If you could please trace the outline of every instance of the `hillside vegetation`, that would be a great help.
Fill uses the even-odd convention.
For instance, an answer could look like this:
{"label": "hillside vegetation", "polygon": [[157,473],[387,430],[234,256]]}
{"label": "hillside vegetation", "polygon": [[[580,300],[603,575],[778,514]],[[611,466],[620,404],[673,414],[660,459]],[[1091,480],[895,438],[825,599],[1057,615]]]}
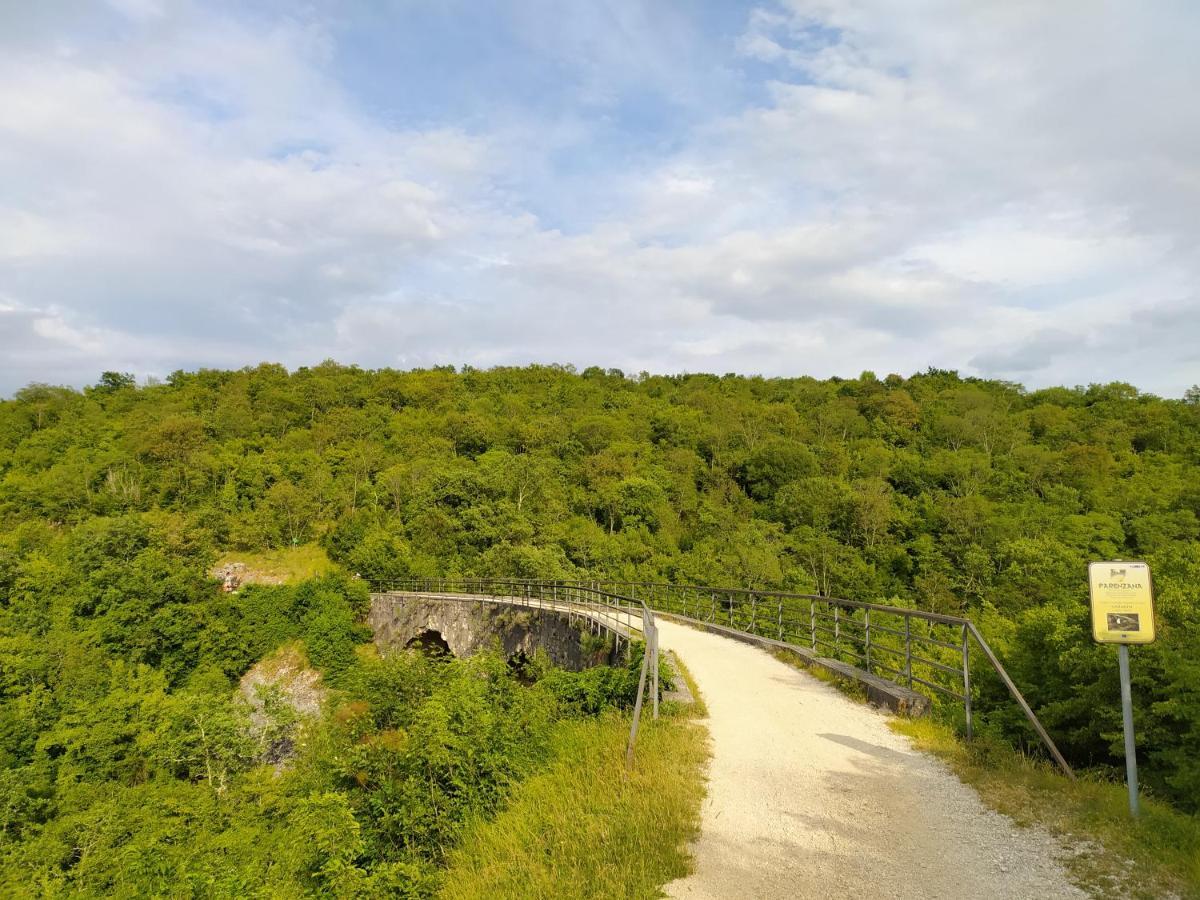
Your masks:
{"label": "hillside vegetation", "polygon": [[[504,658],[486,652],[463,661],[406,651],[379,658],[358,621],[367,599],[364,583],[334,574],[293,587],[250,587],[227,597],[193,574],[173,535],[126,517],[83,524],[59,547],[33,551],[39,561],[9,589],[1,645],[5,698],[0,728],[0,882],[10,891],[39,896],[431,896],[439,886],[446,857],[468,824],[498,812],[515,785],[559,759],[561,729],[631,703],[640,654],[624,669],[597,668],[576,675],[535,664],[516,674]],[[268,688],[254,708],[232,691],[238,676],[264,655],[269,665],[317,666],[333,699],[323,714],[304,716]]]}
{"label": "hillside vegetation", "polygon": [[[618,372],[547,367],[488,370],[367,371],[328,363],[290,373],[280,366],[174,374],[164,384],[142,387],[113,372],[82,392],[33,384],[0,405],[0,587],[4,705],[0,751],[11,773],[33,765],[82,791],[72,766],[135,782],[151,775],[117,751],[86,748],[79,737],[94,701],[152,682],[166,710],[177,692],[231,679],[282,638],[305,637],[313,659],[335,679],[353,667],[353,652],[328,635],[354,635],[357,588],[349,582],[335,604],[313,594],[283,628],[240,609],[226,613],[205,575],[220,555],[319,543],[336,563],[368,579],[445,575],[615,578],[786,588],[961,613],[975,618],[1072,762],[1102,773],[1121,765],[1116,654],[1091,642],[1084,566],[1090,559],[1145,558],[1156,578],[1160,641],[1132,653],[1142,774],[1152,792],[1192,812],[1200,793],[1200,402],[1159,400],[1122,383],[1035,391],[935,370],[909,378],[771,379],[702,375],[628,377]],[[1015,708],[997,704],[985,727],[1021,743],[1030,737]],[[138,733],[126,731],[115,746],[139,748]],[[55,797],[19,798],[33,809]]]}

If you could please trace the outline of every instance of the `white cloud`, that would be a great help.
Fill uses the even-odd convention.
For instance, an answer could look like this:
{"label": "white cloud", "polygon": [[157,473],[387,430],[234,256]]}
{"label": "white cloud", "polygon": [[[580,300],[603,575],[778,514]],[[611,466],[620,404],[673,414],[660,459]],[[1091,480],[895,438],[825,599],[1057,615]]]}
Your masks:
{"label": "white cloud", "polygon": [[[164,343],[152,336],[134,336],[120,330],[82,321],[79,313],[62,309],[28,307],[0,298],[0,381],[17,387],[35,381],[74,384],[92,384],[104,370],[165,374],[177,368],[178,347]],[[229,348],[220,340],[197,336],[192,352],[216,365],[240,366],[246,364],[241,354],[243,348]],[[52,361],[52,368],[45,368],[46,360]]]}
{"label": "white cloud", "polygon": [[[105,367],[162,374],[179,366],[245,364],[272,357],[294,365],[330,356],[368,364],[558,361],[660,371],[677,369],[818,374],[918,370],[931,364],[1038,383],[1120,379],[1176,395],[1195,379],[1200,270],[1200,124],[1186,86],[1200,83],[1200,63],[1184,36],[1198,23],[1194,8],[1015,3],[792,2],[747,13],[745,33],[726,41],[738,53],[709,67],[772,66],[759,98],[732,114],[714,112],[654,152],[558,180],[554,175],[591,136],[586,115],[618,115],[623,93],[646,81],[696,111],[705,99],[671,62],[701,45],[687,19],[632,1],[574,24],[550,16],[525,23],[527,49],[582,68],[578,118],[456,122],[453,115],[418,129],[376,119],[336,78],[337,32],[304,14],[246,19],[180,6],[121,0],[122,38],[86,40],[29,11],[0,59],[0,323],[5,358],[0,391],[34,380],[87,382]],[[550,228],[531,211],[549,205],[578,216]],[[581,190],[577,198],[536,194],[563,185]],[[1109,353],[1114,333],[1136,352]]]}
{"label": "white cloud", "polygon": [[105,0],[109,5],[124,16],[136,20],[145,20],[159,18],[164,15],[163,5],[157,0]]}
{"label": "white cloud", "polygon": [[[179,38],[176,55],[159,46],[160,33],[132,45],[121,65],[12,55],[0,64],[0,156],[7,174],[0,188],[0,257],[15,261],[0,272],[3,289],[29,307],[57,309],[66,319],[94,320],[131,335],[155,335],[193,365],[206,336],[232,335],[267,356],[281,352],[276,333],[288,330],[288,318],[326,318],[353,297],[389,291],[404,267],[418,265],[449,240],[471,230],[466,199],[446,192],[470,180],[470,168],[483,157],[475,140],[446,128],[424,135],[383,129],[353,114],[319,74],[320,43],[307,27],[282,26],[265,36],[219,21]],[[237,97],[234,113],[194,108],[196,91],[207,92],[218,69],[217,95],[238,81],[258,88]],[[54,372],[53,355],[42,368]]]}

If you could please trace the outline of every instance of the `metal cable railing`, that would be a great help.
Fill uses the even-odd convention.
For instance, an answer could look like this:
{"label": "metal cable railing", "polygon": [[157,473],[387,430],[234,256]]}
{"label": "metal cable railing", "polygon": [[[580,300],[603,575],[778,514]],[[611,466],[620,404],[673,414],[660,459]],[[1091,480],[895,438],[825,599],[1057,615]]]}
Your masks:
{"label": "metal cable railing", "polygon": [[963,704],[967,740],[973,737],[973,708],[970,657],[972,639],[1055,761],[1068,777],[1074,778],[1073,771],[973,621],[965,618],[913,609],[808,594],[648,582],[605,582],[594,582],[640,599],[661,612],[802,648],[860,668],[864,673],[946,697]]}
{"label": "metal cable railing", "polygon": [[970,650],[972,639],[1054,760],[1071,779],[1073,771],[975,624],[966,618],[912,609],[809,594],[649,582],[458,579],[426,579],[403,582],[426,592],[436,590],[477,594],[503,590],[511,593],[505,602],[537,601],[543,609],[578,604],[611,609],[629,630],[635,617],[648,625],[646,648],[628,751],[630,759],[638,725],[648,658],[653,676],[654,715],[658,713],[658,643],[654,611],[759,637],[854,666],[866,674],[945,697],[963,704],[967,739],[974,737]]}
{"label": "metal cable railing", "polygon": [[632,651],[635,635],[640,635],[645,646],[641,662],[638,684],[626,752],[626,764],[631,767],[648,681],[652,700],[653,719],[659,716],[659,658],[658,633],[653,610],[641,600],[582,583],[556,581],[440,578],[436,579],[412,579],[372,583],[372,590],[383,593],[409,593],[432,598],[473,602],[489,602],[541,611],[557,612],[586,621],[598,631],[605,631],[614,639],[614,651],[629,658]]}

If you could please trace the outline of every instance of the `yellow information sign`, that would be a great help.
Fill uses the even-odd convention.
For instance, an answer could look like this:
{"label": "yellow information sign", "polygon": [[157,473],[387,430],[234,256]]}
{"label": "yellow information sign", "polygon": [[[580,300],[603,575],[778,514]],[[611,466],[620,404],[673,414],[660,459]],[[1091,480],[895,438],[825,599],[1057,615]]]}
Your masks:
{"label": "yellow information sign", "polygon": [[1096,642],[1124,644],[1145,644],[1155,641],[1155,628],[1152,585],[1149,567],[1145,562],[1120,561],[1116,562],[1093,562],[1089,564],[1089,579],[1093,632]]}

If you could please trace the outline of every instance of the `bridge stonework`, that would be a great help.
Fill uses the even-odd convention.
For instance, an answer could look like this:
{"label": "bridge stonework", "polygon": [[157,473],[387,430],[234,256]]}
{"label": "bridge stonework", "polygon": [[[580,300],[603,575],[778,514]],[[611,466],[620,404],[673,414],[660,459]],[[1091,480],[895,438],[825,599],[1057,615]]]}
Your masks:
{"label": "bridge stonework", "polygon": [[588,622],[561,610],[527,609],[492,603],[454,599],[440,599],[401,593],[372,593],[368,622],[374,633],[374,642],[381,652],[403,649],[431,631],[441,636],[455,657],[467,657],[482,650],[497,649],[509,658],[522,654],[531,659],[540,650],[557,666],[573,671],[613,662],[615,655],[610,643],[592,651],[585,647],[584,638],[588,633]]}

